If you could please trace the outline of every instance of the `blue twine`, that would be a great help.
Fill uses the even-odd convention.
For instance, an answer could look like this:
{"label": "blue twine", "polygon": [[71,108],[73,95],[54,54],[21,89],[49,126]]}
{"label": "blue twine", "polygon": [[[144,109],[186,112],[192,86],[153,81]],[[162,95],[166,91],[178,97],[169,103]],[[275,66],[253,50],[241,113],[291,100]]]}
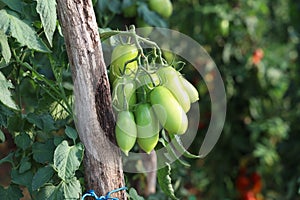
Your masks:
{"label": "blue twine", "polygon": [[84,200],[86,196],[87,197],[92,197],[96,199],[97,200],[118,200],[120,199],[116,198],[109,196],[113,193],[123,190],[127,190],[127,187],[122,187],[111,191],[106,194],[106,196],[101,196],[99,197],[96,195],[94,190],[90,190],[83,195],[81,200]]}

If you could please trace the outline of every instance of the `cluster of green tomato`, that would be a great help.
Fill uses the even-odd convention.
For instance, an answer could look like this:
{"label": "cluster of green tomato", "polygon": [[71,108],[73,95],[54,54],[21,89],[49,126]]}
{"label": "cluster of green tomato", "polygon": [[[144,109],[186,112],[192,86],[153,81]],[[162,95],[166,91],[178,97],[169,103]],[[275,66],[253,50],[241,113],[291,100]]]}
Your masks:
{"label": "cluster of green tomato", "polygon": [[112,62],[110,66],[109,75],[110,82],[113,84],[112,91],[112,100],[114,109],[117,113],[116,126],[115,131],[117,143],[121,150],[127,155],[137,142],[140,148],[149,154],[156,146],[158,142],[160,130],[164,129],[169,134],[173,135],[185,133],[188,127],[188,119],[186,114],[189,110],[191,105],[199,99],[198,92],[194,86],[182,76],[179,71],[175,70],[172,66],[166,65],[161,65],[154,63],[152,67],[144,67],[138,64],[138,59],[139,52],[134,44],[120,44],[113,49],[112,56]]}

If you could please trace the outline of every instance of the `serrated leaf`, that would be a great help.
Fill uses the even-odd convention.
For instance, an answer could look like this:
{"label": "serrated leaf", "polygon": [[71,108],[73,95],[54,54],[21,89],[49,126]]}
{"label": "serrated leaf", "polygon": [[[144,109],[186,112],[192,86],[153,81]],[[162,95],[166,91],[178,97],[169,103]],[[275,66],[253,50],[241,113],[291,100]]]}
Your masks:
{"label": "serrated leaf", "polygon": [[130,199],[135,200],[144,200],[144,198],[138,195],[137,191],[133,188],[130,188],[129,192],[130,198]]}
{"label": "serrated leaf", "polygon": [[0,142],[5,142],[6,139],[4,134],[0,128]]}
{"label": "serrated leaf", "polygon": [[140,3],[137,10],[138,11],[138,15],[148,24],[152,26],[160,27],[165,28],[167,27],[167,25],[165,21],[157,14],[149,9],[146,3]]}
{"label": "serrated leaf", "polygon": [[12,37],[16,38],[19,43],[23,46],[27,46],[31,49],[42,52],[50,52],[50,51],[47,47],[37,35],[33,28],[31,27],[23,21],[18,17],[17,13],[7,10],[3,9],[1,10],[0,11],[0,29],[4,31],[6,35],[12,35]]}
{"label": "serrated leaf", "polygon": [[66,127],[65,132],[67,136],[75,142],[76,138],[77,140],[78,135],[76,130],[71,127],[67,126]]}
{"label": "serrated leaf", "polygon": [[32,190],[34,191],[38,189],[43,186],[43,185],[49,181],[54,174],[54,171],[52,167],[48,165],[47,166],[40,168],[37,171],[33,178],[32,183]]}
{"label": "serrated leaf", "polygon": [[80,198],[82,189],[79,181],[76,177],[73,177],[68,183],[64,182],[62,182],[62,186],[61,186],[63,191],[64,197],[64,199],[72,199],[76,200]]}
{"label": "serrated leaf", "polygon": [[4,59],[6,64],[9,63],[9,62],[11,58],[11,53],[7,38],[7,37],[3,31],[0,31],[0,41],[1,49],[1,53]]}
{"label": "serrated leaf", "polygon": [[11,9],[18,12],[18,13],[22,13],[23,12],[24,2],[23,2],[20,0],[0,0],[5,4]]}
{"label": "serrated leaf", "polygon": [[170,197],[170,198],[174,200],[178,200],[179,199],[175,196],[173,187],[171,181],[171,176],[170,178],[171,172],[171,166],[167,163],[165,163],[166,166],[158,170],[157,173],[158,182],[160,186],[164,193]]}
{"label": "serrated leaf", "polygon": [[67,182],[69,179],[73,178],[81,163],[82,162],[84,149],[82,144],[80,143],[77,144],[73,146],[69,146],[67,141],[65,140],[58,146],[57,147],[54,153],[54,167],[58,173],[58,176],[63,180]]}
{"label": "serrated leaf", "polygon": [[55,147],[53,143],[53,140],[47,140],[45,143],[35,142],[32,146],[33,159],[38,162],[41,163],[51,162],[53,160],[53,156]]}
{"label": "serrated leaf", "polygon": [[12,200],[21,199],[19,198],[23,197],[22,192],[19,187],[14,185],[10,185],[7,189],[4,189],[1,185],[0,188],[0,199],[3,200]]}
{"label": "serrated leaf", "polygon": [[38,192],[37,197],[37,199],[41,199],[41,200],[45,199],[46,200],[57,200],[64,199],[63,196],[63,192],[61,188],[61,185],[56,186],[52,185],[48,185],[44,187]]}
{"label": "serrated leaf", "polygon": [[52,42],[53,36],[56,26],[57,13],[56,12],[56,1],[54,0],[46,0],[48,1],[42,0],[35,0],[37,1],[37,5],[36,9],[40,16],[44,29],[47,39],[51,46],[52,46]]}
{"label": "serrated leaf", "polygon": [[12,182],[19,185],[25,186],[29,188],[31,187],[31,186],[33,175],[32,171],[28,171],[24,173],[20,173],[15,169],[13,169],[11,173]]}
{"label": "serrated leaf", "polygon": [[13,109],[17,109],[17,107],[15,103],[12,99],[11,97],[11,93],[9,89],[13,88],[13,86],[11,82],[7,81],[4,75],[0,71],[0,101],[6,106]]}

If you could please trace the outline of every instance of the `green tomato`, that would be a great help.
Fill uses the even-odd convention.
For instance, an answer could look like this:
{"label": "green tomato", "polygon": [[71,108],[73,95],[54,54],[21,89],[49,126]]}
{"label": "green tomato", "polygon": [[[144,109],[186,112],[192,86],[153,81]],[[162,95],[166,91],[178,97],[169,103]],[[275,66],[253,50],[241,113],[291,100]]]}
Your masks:
{"label": "green tomato", "polygon": [[182,84],[185,90],[189,97],[191,103],[193,103],[199,100],[199,95],[197,89],[186,79],[181,75],[183,74],[179,74],[179,77]]}
{"label": "green tomato", "polygon": [[188,112],[190,108],[190,104],[191,105],[189,97],[182,84],[180,78],[179,80],[178,72],[173,67],[169,66],[170,67],[162,67],[159,69],[158,69],[157,73],[161,81],[161,84],[170,90],[177,100],[178,102],[182,107],[185,112]]}
{"label": "green tomato", "polygon": [[129,77],[125,77],[118,78],[114,81],[113,86],[113,87],[112,101],[114,109],[118,111],[131,109],[136,103],[136,84],[134,80]]}
{"label": "green tomato", "polygon": [[125,75],[127,75],[133,77],[137,71],[138,67],[138,65],[137,61],[134,61],[127,64],[125,70],[125,63],[137,57],[138,55],[138,51],[135,45],[132,45],[127,44],[123,45],[119,45],[115,47],[112,53],[111,59],[110,74],[110,81],[113,83],[116,78],[122,76],[124,71]]}
{"label": "green tomato", "polygon": [[188,125],[188,119],[186,114],[180,105],[172,94],[166,87],[162,86],[158,86],[151,91],[150,96],[150,101],[156,115],[159,121],[162,125],[169,133],[174,134],[183,134],[186,132]]}
{"label": "green tomato", "polygon": [[172,4],[170,0],[149,0],[148,3],[150,9],[154,11],[160,15],[165,18],[169,18],[172,14],[173,10],[173,8]]}
{"label": "green tomato", "polygon": [[151,108],[150,104],[146,103],[142,104],[139,104],[136,109],[135,113],[135,117],[137,126],[137,141],[141,149],[142,149],[148,154],[154,149],[157,144],[159,137],[159,133],[160,127],[159,122]]}
{"label": "green tomato", "polygon": [[121,150],[127,155],[128,155],[128,153],[133,147],[136,141],[137,133],[137,129],[133,113],[129,111],[123,111],[118,114],[117,118],[115,131],[117,143]]}

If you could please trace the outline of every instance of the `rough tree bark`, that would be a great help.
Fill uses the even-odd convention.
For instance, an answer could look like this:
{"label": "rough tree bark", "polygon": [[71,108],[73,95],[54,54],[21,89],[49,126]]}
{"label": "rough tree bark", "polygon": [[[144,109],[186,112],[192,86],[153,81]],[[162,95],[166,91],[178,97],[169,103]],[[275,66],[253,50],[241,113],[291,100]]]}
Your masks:
{"label": "rough tree bark", "polygon": [[[75,123],[81,140],[85,146],[85,156],[84,160],[86,188],[95,190],[96,194],[100,195],[104,195],[109,191],[124,186],[124,182],[121,158],[119,149],[115,145],[114,131],[115,121],[112,109],[111,102],[110,89],[105,65],[103,57],[101,44],[94,12],[91,0],[57,0],[57,4],[58,14],[65,40],[66,47],[72,72],[72,76],[74,84],[75,108]],[[112,196],[122,199],[126,199],[126,193],[123,191]]]}

